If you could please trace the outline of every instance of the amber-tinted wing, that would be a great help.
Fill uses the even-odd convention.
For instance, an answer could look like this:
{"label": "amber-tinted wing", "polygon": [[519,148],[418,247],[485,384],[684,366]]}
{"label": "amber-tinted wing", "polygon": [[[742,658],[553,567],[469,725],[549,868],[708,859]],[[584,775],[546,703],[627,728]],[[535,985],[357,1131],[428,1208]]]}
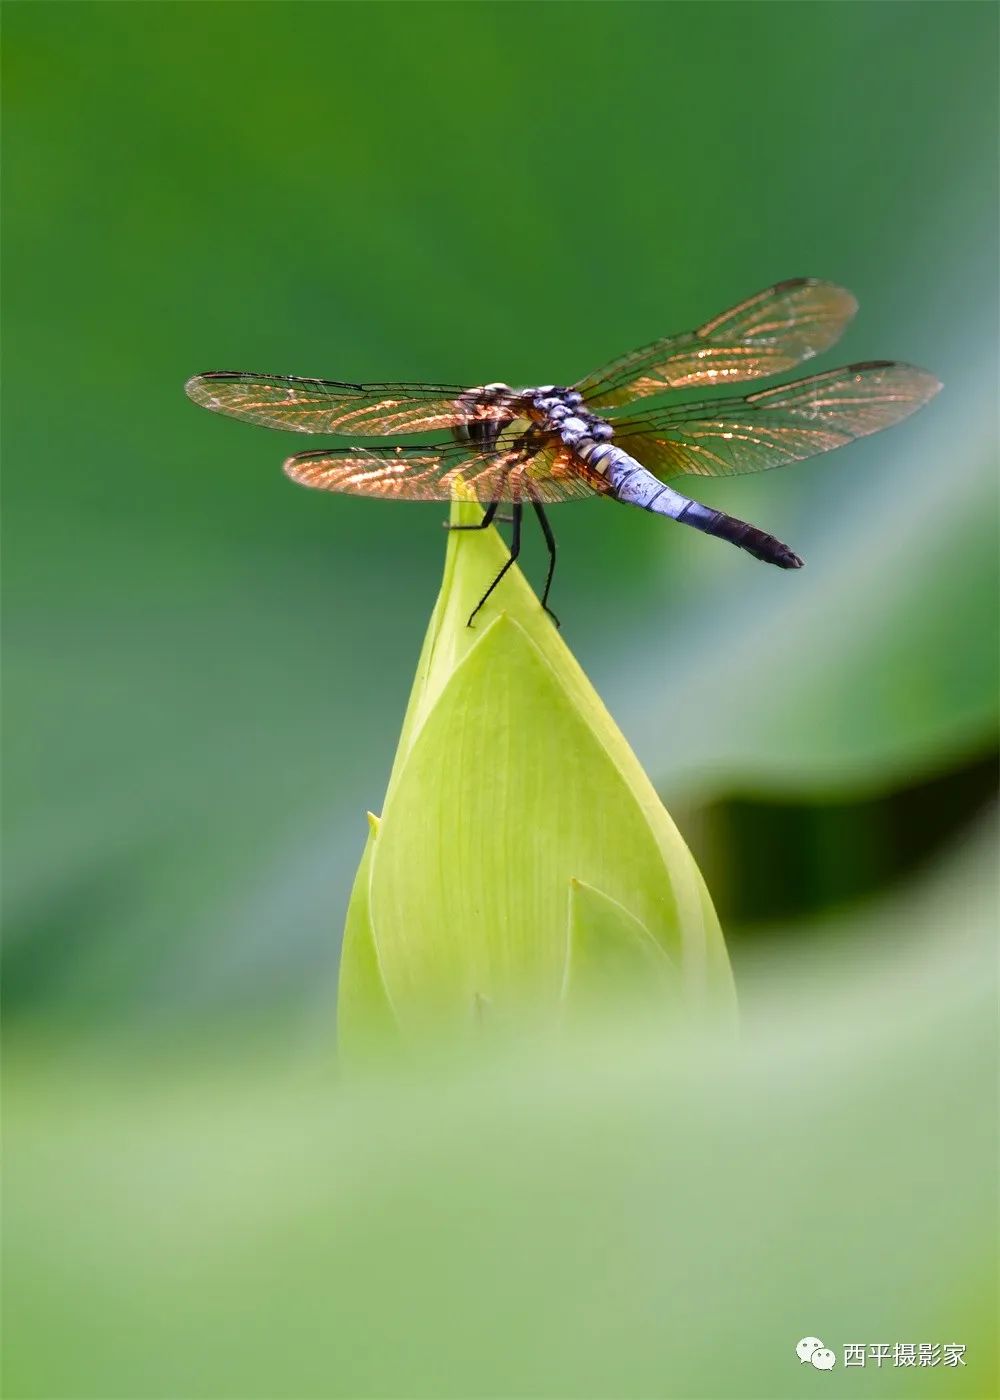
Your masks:
{"label": "amber-tinted wing", "polygon": [[940,389],[940,382],[928,372],[905,364],[879,361],[854,364],[741,398],[721,399],[657,410],[615,421],[615,441],[660,477],[692,475],[715,477],[751,473],[803,460],[895,424],[913,413]]}
{"label": "amber-tinted wing", "polygon": [[590,409],[601,410],[672,389],[708,387],[746,381],[780,373],[828,349],[838,339],[858,308],[853,294],[833,284],[815,279],[793,279],[768,288],[693,331],[660,340],[623,356],[576,384]]}
{"label": "amber-tinted wing", "polygon": [[609,494],[611,489],[608,482],[601,474],[590,469],[574,450],[556,440],[539,452],[526,464],[512,474],[510,488],[517,498],[527,501],[532,499],[543,504],[553,504],[564,500],[589,498],[596,494]]}
{"label": "amber-tinted wing", "polygon": [[284,465],[285,474],[298,483],[316,489],[360,495],[423,501],[450,499],[458,478],[473,491],[480,502],[537,500],[547,503],[594,495],[595,491],[608,489],[602,478],[588,470],[583,462],[561,444],[532,449],[519,444],[480,454],[465,444],[454,443],[442,446],[346,447],[302,453],[289,458]]}
{"label": "amber-tinted wing", "polygon": [[389,435],[445,429],[476,419],[508,423],[514,414],[503,404],[470,403],[461,396],[467,392],[458,386],[413,384],[377,384],[361,385],[318,379],[233,371],[214,371],[194,376],[184,387],[191,400],[209,409],[262,426],[289,431],[351,435]]}

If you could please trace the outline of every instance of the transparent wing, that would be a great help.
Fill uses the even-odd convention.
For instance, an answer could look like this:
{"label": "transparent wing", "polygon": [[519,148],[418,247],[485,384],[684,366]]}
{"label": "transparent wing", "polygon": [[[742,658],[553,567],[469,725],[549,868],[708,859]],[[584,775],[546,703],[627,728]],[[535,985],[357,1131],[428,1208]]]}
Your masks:
{"label": "transparent wing", "polygon": [[473,490],[479,502],[536,500],[552,503],[608,490],[605,481],[562,445],[537,448],[518,445],[505,450],[477,453],[466,444],[455,443],[437,447],[343,447],[297,454],[284,462],[285,473],[299,484],[316,489],[368,496],[424,501],[450,499],[458,478]]}
{"label": "transparent wing", "polygon": [[606,479],[599,473],[594,471],[571,449],[557,441],[540,451],[523,466],[512,473],[511,490],[517,493],[517,498],[527,501],[532,499],[545,504],[553,504],[564,500],[589,498],[596,494],[609,494],[611,489]]}
{"label": "transparent wing", "polygon": [[213,411],[270,428],[307,433],[332,433],[350,435],[385,435],[446,429],[475,419],[508,422],[514,416],[504,403],[471,403],[461,397],[467,391],[458,386],[411,384],[378,384],[360,385],[310,378],[231,371],[214,371],[194,376],[184,387],[191,400]]}
{"label": "transparent wing", "polygon": [[807,459],[897,423],[917,410],[942,387],[929,372],[904,364],[880,361],[856,364],[740,398],[720,399],[653,411],[615,421],[615,441],[660,477],[691,475],[715,477],[751,473]]}
{"label": "transparent wing", "polygon": [[828,349],[839,338],[858,308],[853,294],[829,282],[813,279],[793,279],[770,287],[694,330],[661,340],[620,357],[576,385],[591,409],[613,407],[672,389],[715,386],[751,380],[780,373]]}

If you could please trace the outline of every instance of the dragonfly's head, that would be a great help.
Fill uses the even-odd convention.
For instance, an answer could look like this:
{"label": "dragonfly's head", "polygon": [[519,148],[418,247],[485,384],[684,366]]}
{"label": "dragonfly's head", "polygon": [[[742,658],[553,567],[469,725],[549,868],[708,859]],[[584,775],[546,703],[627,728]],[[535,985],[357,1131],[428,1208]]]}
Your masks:
{"label": "dragonfly's head", "polygon": [[458,401],[466,416],[464,421],[452,427],[452,435],[457,441],[470,444],[482,451],[493,450],[502,429],[515,417],[514,404],[518,396],[506,383],[494,382],[465,392]]}

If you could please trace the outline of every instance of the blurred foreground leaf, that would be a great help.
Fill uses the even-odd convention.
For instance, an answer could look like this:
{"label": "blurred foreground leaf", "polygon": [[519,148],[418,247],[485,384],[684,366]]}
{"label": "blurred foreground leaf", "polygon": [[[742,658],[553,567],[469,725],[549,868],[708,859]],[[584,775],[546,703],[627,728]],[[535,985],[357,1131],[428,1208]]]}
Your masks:
{"label": "blurred foreground leaf", "polygon": [[[32,1055],[29,1043],[7,1053],[4,1394],[14,1397],[239,1397],[243,1400],[326,1400],[330,1397],[651,1397],[795,1400],[811,1395],[984,1398],[995,1395],[996,1057],[993,842],[860,924],[844,919],[820,955],[762,963],[745,996],[745,1038],[738,1052],[698,1051],[625,1023],[551,1047],[529,1042],[513,1057],[470,1059],[463,1070],[337,1092],[311,1068],[244,1057],[236,1071],[206,1060],[120,1063]],[[844,1343],[965,1342],[964,1369],[843,1371]],[[820,1378],[800,1367],[793,1348],[801,1336],[818,1336],[839,1355],[834,1373]]]}

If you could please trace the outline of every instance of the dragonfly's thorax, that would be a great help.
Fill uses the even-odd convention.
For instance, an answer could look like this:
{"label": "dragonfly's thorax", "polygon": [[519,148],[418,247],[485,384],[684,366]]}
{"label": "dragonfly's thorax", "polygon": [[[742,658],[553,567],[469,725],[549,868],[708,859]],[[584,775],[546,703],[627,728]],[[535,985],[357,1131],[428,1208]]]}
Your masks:
{"label": "dragonfly's thorax", "polygon": [[545,431],[558,435],[566,446],[575,448],[585,441],[609,441],[613,434],[611,424],[583,408],[583,396],[575,390],[553,386],[541,386],[523,393],[529,403],[531,415]]}
{"label": "dragonfly's thorax", "polygon": [[518,418],[528,418],[539,433],[557,437],[570,449],[585,449],[610,442],[614,430],[609,422],[586,410],[582,394],[567,387],[546,385],[516,390],[499,381],[467,391],[459,402],[466,415],[466,420],[451,431],[458,440],[472,443],[485,450],[495,448],[504,426]]}

